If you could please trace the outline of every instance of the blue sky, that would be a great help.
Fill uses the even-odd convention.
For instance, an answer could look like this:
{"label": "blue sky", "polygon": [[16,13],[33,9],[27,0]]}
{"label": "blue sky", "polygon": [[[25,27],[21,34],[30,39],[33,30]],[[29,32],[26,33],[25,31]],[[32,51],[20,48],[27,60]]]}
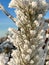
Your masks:
{"label": "blue sky", "polygon": [[[8,18],[1,10],[0,13],[0,37],[4,36],[8,30],[9,27],[16,28],[16,26],[13,22],[13,21]],[[0,0],[0,2],[5,8],[9,13],[10,11],[10,15],[11,14],[15,17],[16,16],[14,12],[14,9],[10,8],[8,8],[8,3],[9,5],[10,0]],[[49,13],[48,11],[45,17],[45,18],[49,18]],[[48,1],[49,1],[49,0],[46,0]]]}
{"label": "blue sky", "polygon": [[[7,31],[8,33],[8,29],[9,27],[16,28],[16,26],[13,22],[13,21],[8,18],[1,10],[0,12],[0,37],[4,36],[6,33]],[[0,2],[9,13],[10,11],[10,15],[11,14],[15,17],[16,16],[14,12],[14,9],[10,8],[8,8],[8,3],[9,5],[10,0],[0,0]]]}

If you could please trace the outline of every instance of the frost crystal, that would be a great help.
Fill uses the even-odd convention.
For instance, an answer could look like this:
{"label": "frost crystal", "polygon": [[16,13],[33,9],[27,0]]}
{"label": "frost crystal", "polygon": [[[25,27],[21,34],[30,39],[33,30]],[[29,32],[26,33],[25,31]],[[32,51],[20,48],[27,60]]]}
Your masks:
{"label": "frost crystal", "polygon": [[9,33],[11,34],[8,35],[9,41],[13,43],[13,44],[17,49],[18,50],[13,50],[11,56],[12,54],[12,57],[10,61],[9,60],[8,65],[44,65],[45,60],[47,53],[47,47],[48,45],[47,41],[48,43],[49,33],[46,32],[45,34],[45,30],[47,30],[48,26],[46,21],[45,23],[44,15],[48,10],[48,3],[44,0],[11,0],[10,4],[9,2],[9,7],[15,8],[16,9],[15,12],[17,16],[15,19],[16,19],[15,22],[15,23],[18,28],[17,30],[12,28],[9,28]]}

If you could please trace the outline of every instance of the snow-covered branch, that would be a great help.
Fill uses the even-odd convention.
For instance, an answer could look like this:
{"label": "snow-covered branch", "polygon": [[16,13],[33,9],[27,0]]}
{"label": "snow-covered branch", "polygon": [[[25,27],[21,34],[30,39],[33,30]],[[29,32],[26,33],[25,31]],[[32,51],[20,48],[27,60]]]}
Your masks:
{"label": "snow-covered branch", "polygon": [[[12,28],[10,28],[8,29],[10,34],[8,35],[9,41],[13,43],[13,44],[17,49],[18,50],[13,50],[11,56],[12,54],[12,57],[10,61],[9,60],[8,65],[44,65],[44,64],[46,57],[47,53],[47,49],[48,43],[49,33],[45,33],[45,32],[47,29],[49,27],[47,22],[45,22],[44,16],[45,14],[48,10],[48,2],[47,4],[46,0],[11,0],[10,4],[9,2],[9,7],[15,8],[16,9],[15,12],[17,16],[16,17],[17,21],[16,19],[15,23],[18,28],[18,30],[16,30]],[[10,18],[14,21],[13,17],[4,9],[3,12]]]}
{"label": "snow-covered branch", "polygon": [[7,14],[5,15],[9,17],[7,18],[10,18],[15,24],[16,19],[17,18],[15,18],[7,11],[5,9],[3,6],[3,5],[0,4],[0,10],[2,10],[4,14]]}

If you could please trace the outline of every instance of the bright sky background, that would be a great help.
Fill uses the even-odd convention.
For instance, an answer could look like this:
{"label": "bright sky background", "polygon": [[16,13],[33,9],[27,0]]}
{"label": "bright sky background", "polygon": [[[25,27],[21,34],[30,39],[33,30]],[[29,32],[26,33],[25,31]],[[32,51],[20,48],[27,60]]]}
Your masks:
{"label": "bright sky background", "polygon": [[[8,18],[1,10],[0,13],[0,37],[4,36],[8,30],[9,27],[16,28],[16,26],[13,22],[13,21]],[[8,3],[9,5],[10,0],[0,0],[0,2],[5,8],[9,13],[10,11],[10,15],[11,14],[15,17],[16,16],[14,12],[14,9],[10,8],[8,8]],[[48,11],[45,17],[45,18],[49,18],[49,13]],[[48,1],[49,1],[49,0],[46,0]]]}

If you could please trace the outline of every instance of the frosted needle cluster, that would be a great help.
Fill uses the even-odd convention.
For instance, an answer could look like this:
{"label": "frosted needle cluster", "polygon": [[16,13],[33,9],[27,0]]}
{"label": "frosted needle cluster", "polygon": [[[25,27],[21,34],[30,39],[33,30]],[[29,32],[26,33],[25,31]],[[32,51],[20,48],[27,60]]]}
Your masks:
{"label": "frosted needle cluster", "polygon": [[11,53],[12,57],[11,59],[8,63],[8,65],[44,65],[47,53],[47,48],[48,44],[47,41],[45,41],[48,37],[49,39],[49,34],[45,33],[45,29],[46,31],[48,27],[49,27],[47,22],[45,22],[44,16],[45,14],[48,10],[48,2],[47,4],[46,0],[11,0],[10,4],[9,2],[9,7],[14,8],[15,8],[16,18],[17,20],[15,22],[16,26],[18,29],[17,30],[12,28],[9,28],[8,30],[10,34],[9,33],[8,37],[10,41],[10,43],[11,41],[16,48],[17,46],[17,49],[12,51],[12,55]]}

